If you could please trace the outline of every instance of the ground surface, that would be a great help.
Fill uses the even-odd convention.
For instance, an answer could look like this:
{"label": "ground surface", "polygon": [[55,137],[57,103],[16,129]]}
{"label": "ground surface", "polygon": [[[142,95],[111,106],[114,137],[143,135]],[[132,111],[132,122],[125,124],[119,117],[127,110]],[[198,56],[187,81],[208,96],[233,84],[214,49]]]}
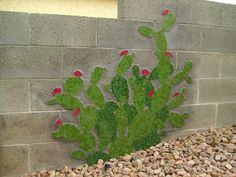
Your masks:
{"label": "ground surface", "polygon": [[236,177],[236,127],[215,130],[211,129],[205,132],[194,134],[183,138],[179,138],[175,140],[161,143],[144,151],[138,151],[129,155],[124,156],[117,159],[112,159],[108,162],[98,161],[98,164],[89,167],[85,164],[76,168],[71,169],[67,167],[61,170],[49,171],[43,171],[30,175],[30,177],[52,177],[56,176],[60,177],[76,177],[74,176],[83,177],[104,176],[127,177],[129,176],[134,177],[149,177],[151,176],[162,177]]}

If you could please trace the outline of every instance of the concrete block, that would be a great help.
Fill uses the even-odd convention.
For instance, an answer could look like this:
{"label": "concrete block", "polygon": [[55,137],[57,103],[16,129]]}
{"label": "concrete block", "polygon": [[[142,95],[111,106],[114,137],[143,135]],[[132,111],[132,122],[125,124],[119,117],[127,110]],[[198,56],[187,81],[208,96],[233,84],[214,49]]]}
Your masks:
{"label": "concrete block", "polygon": [[234,125],[236,125],[236,103],[225,103],[223,104],[219,104],[218,107],[218,112],[217,116],[216,125],[218,127],[228,127]]}
{"label": "concrete block", "polygon": [[25,13],[5,12],[1,11],[0,14],[0,23],[1,21],[0,30],[0,44],[30,44],[31,34],[29,24],[29,15]]}
{"label": "concrete block", "polygon": [[28,81],[22,80],[15,80],[3,81],[4,80],[0,81],[0,112],[25,112],[29,111],[29,86]]}
{"label": "concrete block", "polygon": [[176,50],[182,50],[199,51],[200,49],[200,44],[201,28],[198,26],[181,25],[177,25],[176,28],[176,30],[172,30],[171,35],[175,35],[171,38],[174,38],[176,42],[175,47]]}
{"label": "concrete block", "polygon": [[235,53],[236,49],[236,44],[235,46],[236,40],[236,30],[231,29],[213,28],[203,27],[205,28],[202,28],[201,50],[203,51],[218,52],[222,52],[227,53],[227,52],[231,53]]}
{"label": "concrete block", "polygon": [[162,20],[163,18],[161,14],[163,9],[169,8],[174,14],[176,11],[176,0],[157,0],[159,1],[151,0],[144,0],[146,1],[140,0],[131,0],[133,1],[127,0],[123,0],[119,2],[118,15],[119,18],[128,19],[147,20],[151,21],[154,20]]}
{"label": "concrete block", "polygon": [[234,54],[225,54],[221,55],[221,58],[222,56],[220,65],[221,76],[223,78],[236,78],[236,55]]}
{"label": "concrete block", "polygon": [[228,102],[235,101],[236,99],[236,80],[234,79],[202,79],[201,81],[200,79],[199,92],[199,102],[202,103],[209,103],[224,102]]}
{"label": "concrete block", "polygon": [[222,4],[203,0],[177,0],[177,22],[181,23],[200,24],[214,26],[222,26],[223,24],[223,8]]}
{"label": "concrete block", "polygon": [[191,105],[186,106],[184,105],[177,109],[181,112],[186,112],[190,114],[190,116],[188,120],[187,118],[185,125],[182,129],[202,129],[211,127],[215,126],[216,107],[215,105],[210,105]]}
{"label": "concrete block", "polygon": [[55,169],[62,168],[66,165],[72,167],[78,166],[82,164],[84,162],[70,158],[70,154],[72,150],[78,148],[78,144],[68,143],[69,142],[65,143],[50,143],[38,144],[30,145],[31,163],[31,167],[32,171],[35,171],[43,169]]}
{"label": "concrete block", "polygon": [[138,27],[141,26],[146,25],[151,27],[154,25],[150,22],[145,22],[137,21],[125,20],[105,19],[98,19],[98,39],[97,37],[98,43],[98,47],[116,48],[120,48],[145,49],[153,49],[154,45],[153,40],[144,36],[140,35],[138,31]]}
{"label": "concrete block", "polygon": [[223,7],[224,7],[224,16],[223,23],[224,27],[236,28],[236,6],[234,5],[225,4]]}
{"label": "concrete block", "polygon": [[96,46],[96,39],[97,23],[96,18],[79,17],[65,16],[64,16],[63,43],[63,45],[68,46]]}
{"label": "concrete block", "polygon": [[55,130],[55,121],[57,117],[58,119],[58,113],[23,113],[21,114],[4,114],[0,115],[0,127],[1,125],[0,133],[1,131],[0,138],[0,144],[5,144],[3,145],[12,144],[16,144],[37,143],[50,141],[55,141],[51,136],[53,130]]}
{"label": "concrete block", "polygon": [[48,101],[49,99],[53,99],[54,97],[52,94],[52,90],[57,87],[63,88],[63,86],[64,80],[32,80],[30,81],[31,89],[31,107],[32,111],[40,111],[59,110],[63,110],[64,108],[59,105],[48,105]]}
{"label": "concrete block", "polygon": [[26,145],[22,145],[20,146],[1,146],[0,149],[0,176],[18,176],[25,175],[28,171],[28,146]]}
{"label": "concrete block", "polygon": [[178,68],[182,68],[187,61],[192,61],[193,63],[193,68],[191,72],[191,76],[195,78],[217,78],[219,77],[220,63],[221,56],[220,54],[204,53],[194,53],[182,52],[178,52],[177,57],[177,62]]}
{"label": "concrete block", "polygon": [[32,37],[32,43],[39,45],[54,45],[77,46],[96,46],[96,28],[97,24],[95,18],[75,17],[71,16],[51,15],[32,14],[30,18],[31,19]]}
{"label": "concrete block", "polygon": [[57,15],[45,15],[35,14],[31,14],[30,17],[30,21],[32,33],[32,44],[43,45],[62,45],[63,43],[63,16]]}
{"label": "concrete block", "polygon": [[0,79],[15,79],[15,78],[19,79],[30,78],[63,78],[62,63],[62,48],[46,47],[0,47]]}

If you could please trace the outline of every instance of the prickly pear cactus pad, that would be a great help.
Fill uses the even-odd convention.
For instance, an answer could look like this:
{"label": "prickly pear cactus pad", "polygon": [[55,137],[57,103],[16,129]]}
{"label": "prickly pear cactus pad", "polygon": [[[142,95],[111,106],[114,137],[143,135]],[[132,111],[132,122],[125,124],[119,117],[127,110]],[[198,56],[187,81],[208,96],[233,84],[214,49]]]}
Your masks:
{"label": "prickly pear cactus pad", "polygon": [[[79,142],[79,147],[71,153],[72,158],[85,160],[90,165],[94,164],[100,159],[107,160],[114,157],[120,156],[135,150],[145,149],[159,143],[165,134],[167,125],[180,128],[184,125],[185,121],[189,116],[188,113],[178,113],[173,110],[184,103],[186,90],[185,88],[173,93],[174,87],[184,81],[190,84],[191,80],[189,73],[193,67],[190,61],[186,63],[181,71],[176,72],[171,62],[173,55],[173,51],[167,51],[168,47],[165,33],[170,31],[175,24],[176,18],[169,10],[165,10],[162,14],[164,19],[161,29],[159,31],[146,26],[140,26],[138,30],[140,34],[148,38],[154,38],[156,41],[156,47],[157,65],[151,67],[154,69],[139,68],[138,64],[134,64],[135,60],[134,54],[130,54],[128,50],[124,50],[120,52],[120,62],[115,70],[115,75],[105,87],[106,91],[114,97],[113,101],[107,101],[102,91],[99,86],[99,82],[103,79],[106,69],[102,67],[96,67],[91,75],[89,86],[84,88],[83,74],[79,71],[75,71],[73,76],[67,79],[62,88],[55,88],[52,92],[53,98],[47,102],[51,105],[59,104],[67,110],[72,110],[73,114],[78,120],[78,124],[64,123],[62,118],[58,118],[55,123],[57,128],[52,135],[55,139],[69,141]],[[80,92],[86,92],[91,104],[87,105],[77,98]],[[129,70],[133,76],[126,77]],[[159,83],[158,90],[155,86],[154,82]],[[133,102],[128,101],[133,99]]]}

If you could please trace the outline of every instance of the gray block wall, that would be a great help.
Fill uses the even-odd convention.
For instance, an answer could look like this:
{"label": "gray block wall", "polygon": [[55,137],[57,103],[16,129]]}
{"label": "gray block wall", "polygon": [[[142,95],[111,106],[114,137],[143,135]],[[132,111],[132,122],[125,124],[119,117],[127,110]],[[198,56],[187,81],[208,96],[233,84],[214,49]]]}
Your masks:
{"label": "gray block wall", "polygon": [[[58,142],[51,138],[51,132],[55,129],[54,122],[56,118],[61,117],[65,120],[74,121],[71,112],[63,110],[61,106],[48,106],[47,101],[51,96],[51,90],[62,84],[66,77],[70,76],[76,68],[82,70],[84,74],[83,78],[88,79],[95,65],[105,66],[107,70],[106,80],[114,74],[113,68],[117,65],[119,58],[118,54],[120,49],[129,49],[136,54],[135,62],[142,67],[149,68],[156,63],[153,42],[137,33],[137,28],[141,25],[147,25],[159,28],[162,20],[161,12],[163,8],[168,8],[177,15],[178,22],[175,28],[168,34],[169,49],[174,51],[175,55],[173,62],[178,70],[186,60],[192,59],[194,66],[192,73],[193,79],[193,85],[189,86],[188,98],[180,110],[188,111],[191,115],[184,128],[178,131],[182,134],[212,127],[224,127],[236,124],[236,6],[204,1],[192,0],[119,0],[119,19],[109,19],[37,14],[32,14],[8,12],[0,12],[0,146],[0,176],[18,176],[45,168],[50,169],[60,168],[65,165],[76,166],[83,163],[69,158],[69,152],[79,144]],[[79,96],[87,103],[86,95],[82,94]]]}

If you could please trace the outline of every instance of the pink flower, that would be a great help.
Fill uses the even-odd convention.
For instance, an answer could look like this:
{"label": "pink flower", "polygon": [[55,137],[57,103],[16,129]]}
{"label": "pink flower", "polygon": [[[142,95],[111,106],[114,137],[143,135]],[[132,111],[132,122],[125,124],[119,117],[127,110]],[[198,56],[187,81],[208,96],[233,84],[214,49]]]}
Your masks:
{"label": "pink flower", "polygon": [[78,116],[79,115],[81,110],[79,109],[81,108],[78,108],[74,110],[73,115],[74,116]]}
{"label": "pink flower", "polygon": [[74,76],[79,77],[83,76],[82,75],[82,72],[80,71],[75,71],[74,74]]}
{"label": "pink flower", "polygon": [[154,95],[155,91],[153,90],[152,90],[148,93],[148,97],[152,97]]}
{"label": "pink flower", "polygon": [[143,69],[141,72],[143,76],[148,76],[150,73],[150,71],[146,69]]}
{"label": "pink flower", "polygon": [[180,96],[180,93],[179,92],[175,92],[174,95],[174,97],[176,97]]}
{"label": "pink flower", "polygon": [[61,93],[61,88],[57,88],[53,89],[52,93],[54,96]]}
{"label": "pink flower", "polygon": [[120,53],[120,56],[124,56],[128,54],[130,52],[127,50],[124,50],[120,51],[119,55]]}
{"label": "pink flower", "polygon": [[61,118],[57,118],[59,119],[56,119],[55,123],[56,127],[58,127],[62,125],[63,124],[63,120]]}
{"label": "pink flower", "polygon": [[165,9],[162,11],[162,15],[165,16],[169,14],[170,12],[170,10],[169,9]]}
{"label": "pink flower", "polygon": [[174,55],[172,51],[166,51],[166,55],[170,58],[174,57],[172,56]]}

